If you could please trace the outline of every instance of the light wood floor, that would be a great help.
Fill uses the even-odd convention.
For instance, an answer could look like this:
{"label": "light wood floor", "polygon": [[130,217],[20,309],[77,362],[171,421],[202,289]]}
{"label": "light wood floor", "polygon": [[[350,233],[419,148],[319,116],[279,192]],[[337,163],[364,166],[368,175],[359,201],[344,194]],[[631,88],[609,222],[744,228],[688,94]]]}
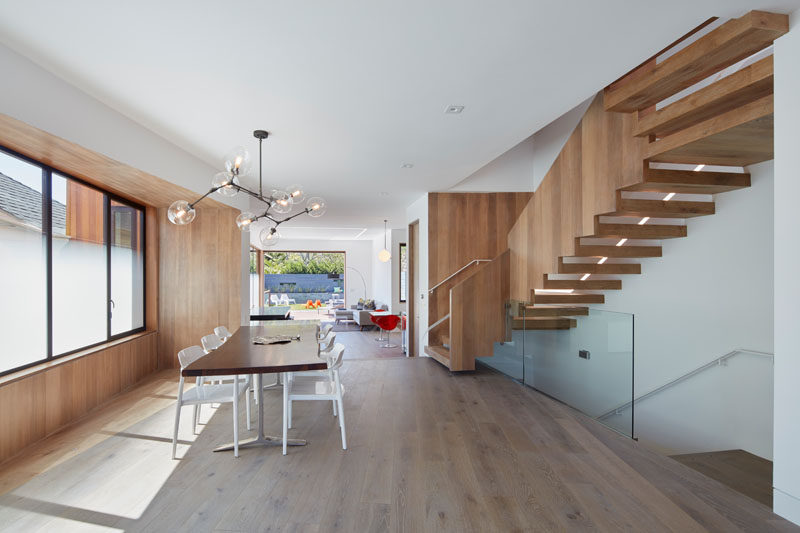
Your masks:
{"label": "light wood floor", "polygon": [[[795,529],[760,504],[672,460],[649,451],[533,391],[487,370],[455,376],[431,359],[352,359],[345,364],[343,379],[349,390],[345,400],[349,450],[341,450],[339,433],[328,402],[296,403],[294,436],[308,438],[309,445],[282,456],[279,448],[242,450],[240,458],[210,450],[231,438],[230,406],[204,410],[202,430],[196,437],[190,431],[191,408],[185,408],[178,462],[169,459],[176,372],[162,372],[78,424],[30,449],[29,454],[0,468],[0,529],[18,531],[120,530],[131,531],[570,531],[574,530],[629,531],[786,531]],[[280,430],[280,392],[268,394],[266,424],[273,434]]]}

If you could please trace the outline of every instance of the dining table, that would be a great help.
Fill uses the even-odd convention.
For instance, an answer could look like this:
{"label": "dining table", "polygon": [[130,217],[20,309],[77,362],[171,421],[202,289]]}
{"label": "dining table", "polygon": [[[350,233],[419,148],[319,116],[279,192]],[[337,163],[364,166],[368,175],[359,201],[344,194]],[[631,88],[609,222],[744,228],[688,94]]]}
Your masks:
{"label": "dining table", "polygon": [[[319,322],[315,320],[301,320],[297,321],[269,321],[261,322],[257,325],[241,326],[222,346],[188,365],[181,371],[184,377],[202,377],[244,375],[251,374],[255,375],[255,386],[258,397],[258,431],[257,436],[239,443],[239,448],[282,445],[283,441],[282,437],[266,435],[264,427],[263,374],[277,374],[282,375],[284,411],[288,401],[287,374],[293,372],[327,369],[327,362],[318,356],[319,348],[317,339]],[[286,336],[297,338],[282,344],[253,344],[256,337],[273,337]],[[306,444],[306,439],[287,439],[287,445],[301,446]],[[233,450],[233,443],[218,448],[213,451],[226,451]]]}

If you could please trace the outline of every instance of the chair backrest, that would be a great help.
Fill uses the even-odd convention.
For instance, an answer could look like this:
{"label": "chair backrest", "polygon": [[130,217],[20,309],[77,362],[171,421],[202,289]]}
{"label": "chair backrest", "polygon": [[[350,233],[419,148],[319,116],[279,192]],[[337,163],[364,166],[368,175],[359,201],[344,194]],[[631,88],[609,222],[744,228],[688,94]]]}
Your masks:
{"label": "chair backrest", "polygon": [[332,331],[333,327],[331,324],[328,324],[322,328],[318,333],[318,337],[320,341],[324,340],[331,331]]}
{"label": "chair backrest", "polygon": [[212,335],[207,335],[201,338],[202,348],[207,352],[213,351],[221,346],[222,344],[220,337],[215,334],[210,334]]}
{"label": "chair backrest", "polygon": [[331,363],[329,367],[331,369],[337,369],[342,366],[345,344],[337,343],[331,350],[329,354],[329,359]]}
{"label": "chair backrest", "polygon": [[283,292],[280,296],[279,300],[282,302],[288,302],[289,300],[288,294],[284,293]]}
{"label": "chair backrest", "polygon": [[335,334],[331,334],[324,340],[319,344],[319,350],[320,354],[327,354],[334,347],[336,336]]}
{"label": "chair backrest", "polygon": [[182,369],[204,356],[206,353],[202,347],[194,345],[184,349],[178,352],[178,357],[181,368]]}
{"label": "chair backrest", "polygon": [[232,337],[232,333],[224,326],[219,326],[214,329],[215,334],[222,340],[226,340],[228,338]]}
{"label": "chair backrest", "polygon": [[270,294],[270,301],[277,304],[279,301],[278,295],[274,294]]}

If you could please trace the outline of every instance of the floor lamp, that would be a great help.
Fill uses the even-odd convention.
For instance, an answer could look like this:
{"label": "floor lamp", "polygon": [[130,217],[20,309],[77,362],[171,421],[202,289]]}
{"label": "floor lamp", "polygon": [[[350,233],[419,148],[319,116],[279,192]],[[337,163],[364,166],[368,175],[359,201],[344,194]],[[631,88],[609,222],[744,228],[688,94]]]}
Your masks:
{"label": "floor lamp", "polygon": [[354,268],[355,267],[348,266],[347,268],[348,270],[352,270],[358,274],[362,281],[364,288],[364,295],[363,299],[366,300],[366,298],[367,292],[365,279],[361,272]]}

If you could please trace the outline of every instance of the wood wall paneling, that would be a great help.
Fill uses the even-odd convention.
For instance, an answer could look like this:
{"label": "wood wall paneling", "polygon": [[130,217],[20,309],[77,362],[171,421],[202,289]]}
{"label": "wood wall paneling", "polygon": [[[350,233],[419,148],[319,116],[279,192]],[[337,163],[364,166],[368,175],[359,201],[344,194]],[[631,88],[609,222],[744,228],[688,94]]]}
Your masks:
{"label": "wood wall paneling", "polygon": [[[159,207],[168,207],[176,198],[189,200],[198,197],[196,193],[136,168],[130,166],[34,127],[7,115],[0,114],[0,141],[5,146],[19,153],[79,178],[91,184],[138,203]],[[197,209],[226,207],[224,205],[208,197],[198,205]]]}
{"label": "wood wall paneling", "polygon": [[158,315],[159,319],[159,368],[178,368],[177,352],[186,347],[200,344],[201,337],[212,333],[215,326],[224,325],[233,332],[241,325],[241,234],[234,221],[239,212],[230,208],[207,208],[199,212],[192,224],[183,226],[173,225],[167,221],[165,207],[158,210],[160,248],[159,253]]}
{"label": "wood wall paneling", "polygon": [[6,381],[0,386],[0,427],[0,463],[17,454],[31,444],[53,433],[89,412],[122,391],[130,387],[158,368],[156,333],[148,332],[116,343],[106,348],[65,361],[59,361],[40,371],[14,380],[12,376],[5,376]]}
{"label": "wood wall paneling", "polygon": [[494,343],[505,340],[506,333],[505,316],[505,304],[510,296],[510,251],[506,250],[491,262],[479,266],[473,274],[450,290],[450,307],[451,311],[450,328],[450,367],[452,371],[475,370],[475,357],[493,355]]}
{"label": "wood wall paneling", "polygon": [[[474,259],[493,259],[506,250],[508,234],[531,197],[529,192],[512,193],[429,193],[428,198],[429,203],[428,238],[429,287],[432,287]],[[428,298],[429,326],[445,315],[450,311],[450,289],[474,273],[477,268],[473,266],[435,290]],[[449,325],[446,321],[429,333],[427,345],[441,345],[443,336],[447,335]]]}
{"label": "wood wall paneling", "polygon": [[510,251],[511,298],[529,300],[531,289],[542,288],[544,274],[557,272],[558,256],[569,256],[574,253],[575,237],[593,235],[595,215],[614,211],[616,207],[616,189],[643,182],[643,157],[647,139],[633,137],[635,122],[633,114],[609,113],[603,110],[602,95],[597,95],[580,122],[570,136],[548,172],[509,233],[508,244]]}

